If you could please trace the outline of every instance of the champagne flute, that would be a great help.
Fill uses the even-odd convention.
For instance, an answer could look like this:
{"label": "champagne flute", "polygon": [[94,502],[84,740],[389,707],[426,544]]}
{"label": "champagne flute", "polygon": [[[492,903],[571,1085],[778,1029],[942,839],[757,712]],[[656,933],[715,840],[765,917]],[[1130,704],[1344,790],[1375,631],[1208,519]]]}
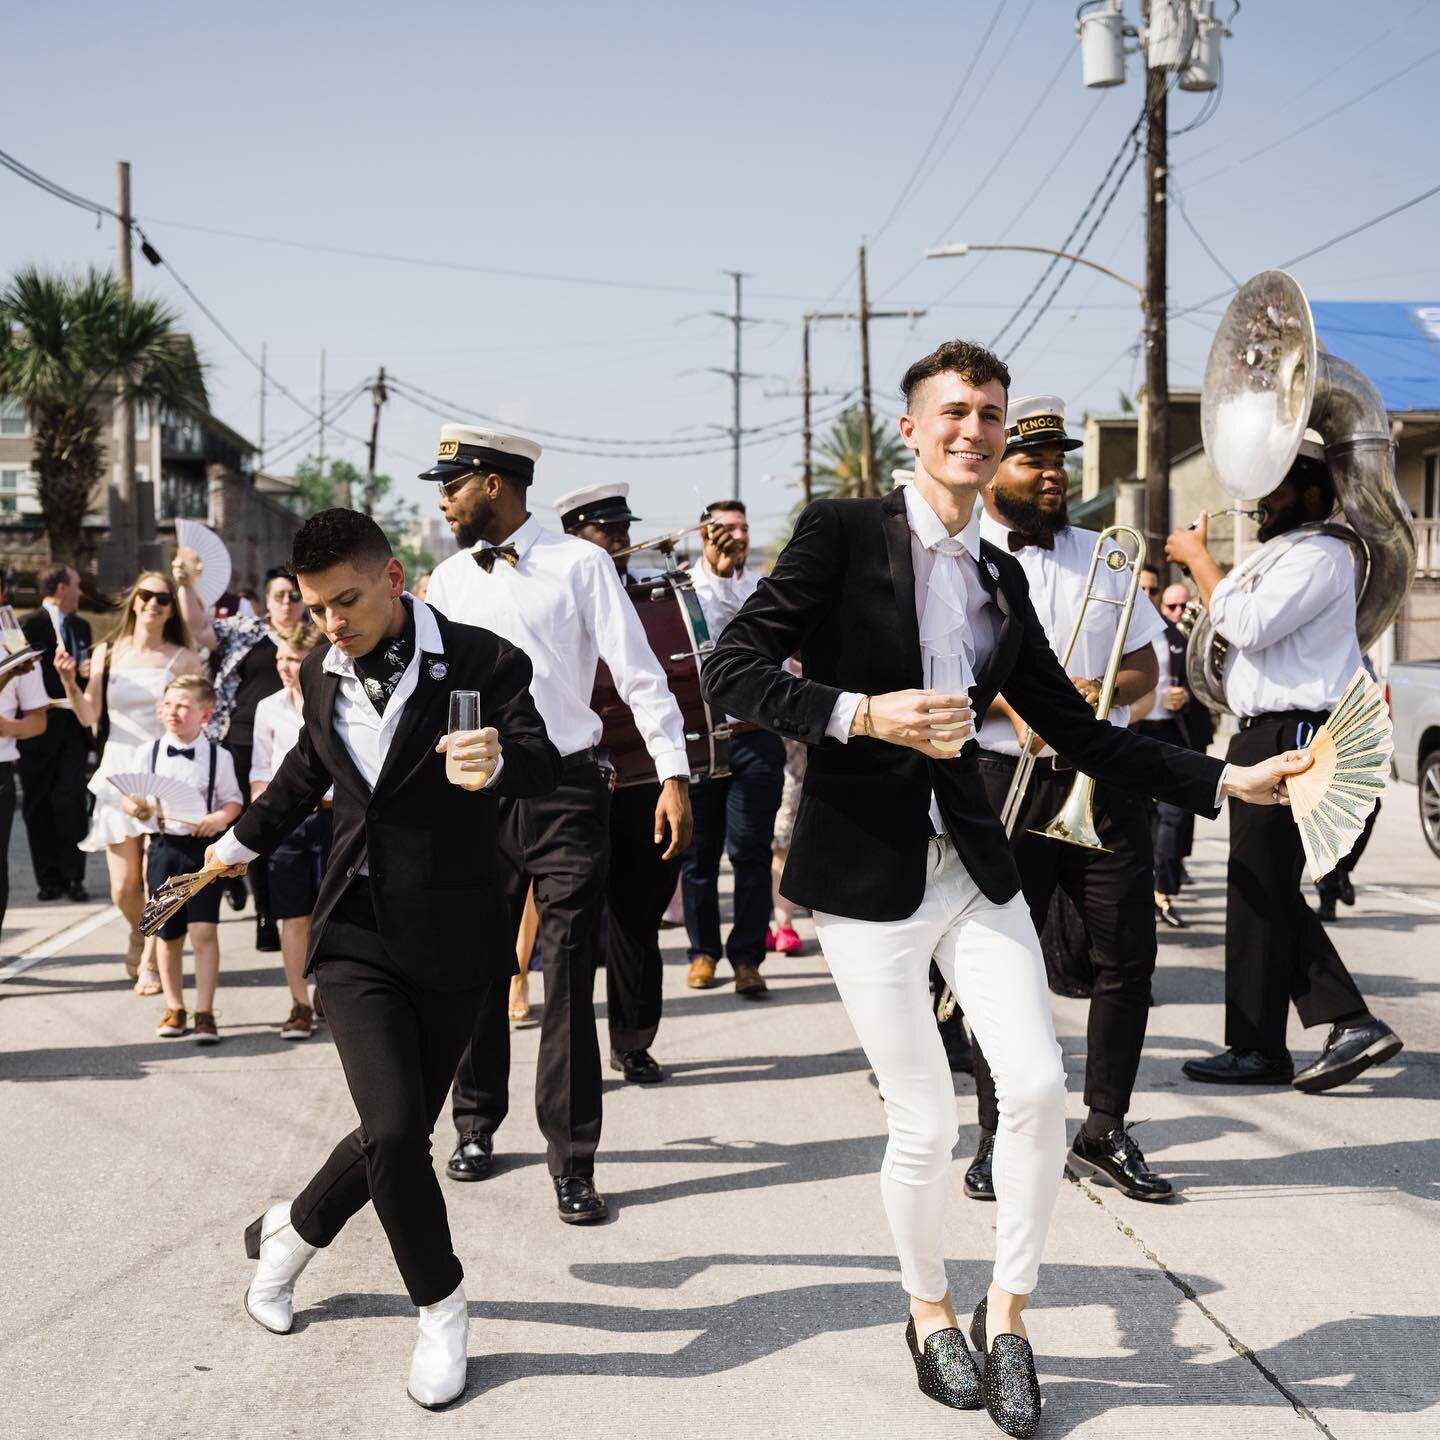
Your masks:
{"label": "champagne flute", "polygon": [[[949,664],[942,663],[945,658],[931,653],[927,658],[927,689],[933,692],[938,692],[942,690],[944,676],[950,672],[952,668]],[[961,721],[947,726],[935,726],[936,729],[953,732],[961,731],[961,738],[953,739],[935,739],[931,742],[934,748],[948,754],[953,754],[959,751],[966,742],[965,727]]]}
{"label": "champagne flute", "polygon": [[0,607],[0,642],[7,654],[15,654],[26,648],[28,642],[23,630],[20,626],[13,607],[7,604]]}
{"label": "champagne flute", "polygon": [[[457,690],[451,692],[449,699],[448,733],[452,741],[458,733],[475,731],[481,728],[480,715],[480,692],[473,690]],[[476,773],[462,770],[451,749],[447,746],[446,759],[446,777],[449,782],[467,788],[473,788]]]}

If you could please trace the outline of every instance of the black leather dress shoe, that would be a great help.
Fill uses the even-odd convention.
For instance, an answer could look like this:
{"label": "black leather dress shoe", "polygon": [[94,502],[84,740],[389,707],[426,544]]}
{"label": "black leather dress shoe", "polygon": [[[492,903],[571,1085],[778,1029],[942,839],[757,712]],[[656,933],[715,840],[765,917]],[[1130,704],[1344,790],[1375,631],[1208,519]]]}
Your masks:
{"label": "black leather dress shoe", "polygon": [[972,1319],[971,1342],[985,1358],[982,1397],[988,1414],[1000,1430],[1018,1440],[1028,1440],[1038,1432],[1042,1404],[1032,1349],[1025,1338],[1007,1334],[998,1334],[988,1352],[986,1346],[986,1315],[988,1300],[983,1298]]}
{"label": "black leather dress shoe", "polygon": [[1364,1024],[1346,1027],[1334,1026],[1317,1060],[1294,1076],[1292,1083],[1296,1089],[1309,1093],[1317,1093],[1348,1083],[1369,1067],[1389,1060],[1403,1048],[1402,1040],[1383,1022],[1373,1020]]}
{"label": "black leather dress shoe", "polygon": [[1170,928],[1181,929],[1186,928],[1186,922],[1175,907],[1172,900],[1168,897],[1163,902],[1157,898],[1155,902],[1155,913],[1158,920]]}
{"label": "black leather dress shoe", "polygon": [[65,894],[67,899],[75,903],[84,903],[89,901],[91,897],[87,889],[83,883],[77,881],[66,888]]}
{"label": "black leather dress shoe", "polygon": [[37,901],[46,902],[58,900],[64,897],[65,891],[61,886],[41,886],[37,889],[36,896]]}
{"label": "black leather dress shoe", "polygon": [[1317,906],[1317,916],[1324,923],[1331,923],[1337,921],[1336,902],[1334,897],[1322,895]]}
{"label": "black leather dress shoe", "polygon": [[243,876],[234,876],[226,882],[224,894],[227,902],[231,909],[235,911],[243,910],[246,902],[248,891]]}
{"label": "black leather dress shoe", "polygon": [[608,1216],[608,1206],[606,1200],[597,1192],[592,1178],[579,1176],[552,1176],[556,1192],[559,1218],[568,1224],[589,1224],[604,1221]]}
{"label": "black leather dress shoe", "polygon": [[277,922],[266,917],[257,917],[256,947],[257,951],[266,952],[278,952],[281,948],[280,934]]}
{"label": "black leather dress shoe", "polygon": [[974,1410],[982,1408],[981,1379],[977,1366],[966,1345],[963,1333],[957,1328],[947,1328],[933,1333],[926,1338],[923,1353],[917,1344],[915,1323],[912,1316],[907,1325],[906,1341],[916,1367],[919,1389],[928,1397],[955,1409]]}
{"label": "black leather dress shoe", "polygon": [[1144,1201],[1163,1201],[1172,1198],[1174,1191],[1171,1183],[1150,1169],[1139,1146],[1127,1128],[1119,1127],[1096,1139],[1081,1129],[1071,1147],[1068,1158],[1073,1169],[1083,1177],[1114,1186],[1129,1198]]}
{"label": "black leather dress shoe", "polygon": [[665,1073],[645,1048],[623,1052],[614,1050],[610,1052],[610,1069],[623,1073],[625,1081],[640,1084],[655,1084],[665,1081]]}
{"label": "black leather dress shoe", "polygon": [[1258,1051],[1228,1049],[1215,1056],[1188,1060],[1182,1066],[1182,1072],[1187,1078],[1204,1083],[1243,1085],[1286,1084],[1294,1078],[1293,1063],[1287,1051],[1272,1057]]}
{"label": "black leather dress shoe", "polygon": [[1351,906],[1355,905],[1355,891],[1348,872],[1342,871],[1338,877],[1338,898],[1344,905]]}
{"label": "black leather dress shoe", "polygon": [[450,1179],[460,1181],[478,1181],[488,1178],[491,1173],[493,1162],[493,1135],[480,1131],[470,1131],[459,1136],[457,1146],[447,1164],[446,1173]]}
{"label": "black leather dress shoe", "polygon": [[963,1191],[969,1199],[982,1201],[995,1201],[992,1167],[995,1136],[982,1131],[974,1157],[964,1176]]}

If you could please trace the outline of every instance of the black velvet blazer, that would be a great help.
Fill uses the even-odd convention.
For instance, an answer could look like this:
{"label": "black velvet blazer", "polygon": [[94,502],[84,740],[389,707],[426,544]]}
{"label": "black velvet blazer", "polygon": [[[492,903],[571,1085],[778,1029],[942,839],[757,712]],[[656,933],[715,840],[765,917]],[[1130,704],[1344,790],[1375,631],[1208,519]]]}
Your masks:
{"label": "black velvet blazer", "polygon": [[[1002,903],[1019,890],[1019,878],[1002,828],[978,774],[978,746],[973,739],[950,761],[934,761],[911,749],[857,736],[842,745],[824,732],[841,691],[875,694],[924,686],[911,543],[902,490],[879,499],[818,501],[807,508],[772,572],[725,630],[704,668],[703,687],[712,706],[812,747],[782,886],[787,898],[813,909],[874,922],[906,918],[918,908],[925,888],[930,794],[935,793],[945,824],[969,872],[987,898]],[[1058,664],[1030,601],[1023,568],[1008,553],[981,541],[980,576],[1002,619],[998,641],[971,690],[977,728],[998,692],[1062,754],[1098,780],[1214,816],[1222,762],[1149,739],[1097,719]],[[791,675],[781,663],[797,653],[804,677]]]}

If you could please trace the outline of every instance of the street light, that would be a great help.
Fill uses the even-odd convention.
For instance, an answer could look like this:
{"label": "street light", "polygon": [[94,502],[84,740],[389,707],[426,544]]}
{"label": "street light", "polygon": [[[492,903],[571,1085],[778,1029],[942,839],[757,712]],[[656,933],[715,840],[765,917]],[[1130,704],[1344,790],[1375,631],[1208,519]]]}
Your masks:
{"label": "street light", "polygon": [[1135,290],[1142,312],[1146,305],[1145,291],[1143,286],[1092,260],[1080,255],[1044,246],[1020,244],[978,244],[958,243],[925,250],[925,258],[930,259],[962,257],[976,251],[1003,251],[1041,254],[1055,257],[1093,269]]}

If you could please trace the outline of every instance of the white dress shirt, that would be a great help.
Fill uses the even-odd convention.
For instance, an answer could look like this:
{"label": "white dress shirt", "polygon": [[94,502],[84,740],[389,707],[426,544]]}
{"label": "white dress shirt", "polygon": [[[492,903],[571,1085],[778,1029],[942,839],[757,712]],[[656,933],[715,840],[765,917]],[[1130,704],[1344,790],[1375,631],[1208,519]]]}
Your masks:
{"label": "white dress shirt", "polygon": [[533,514],[505,543],[513,545],[520,558],[514,567],[501,558],[488,573],[475,562],[474,554],[484,543],[446,559],[432,573],[426,599],[438,610],[457,621],[487,628],[524,651],[533,664],[531,693],[552,741],[563,757],[599,745],[603,725],[591,706],[598,661],[603,658],[611,671],[619,695],[630,708],[661,781],[689,775],[682,715],[608,552],[576,537],[545,532]]}
{"label": "white dress shirt", "polygon": [[1289,710],[1329,710],[1340,697],[1361,662],[1355,623],[1356,602],[1354,561],[1347,543],[1335,536],[1312,535],[1294,544],[1266,570],[1237,583],[1227,576],[1213,590],[1208,610],[1215,629],[1230,645],[1224,664],[1224,688],[1228,706],[1239,718]]}
{"label": "white dress shirt", "polygon": [[[304,723],[302,696],[283,688],[261,700],[257,705],[254,718],[250,780],[268,782],[273,779],[285,757],[297,742]],[[325,798],[333,800],[333,787]]]}
{"label": "white dress shirt", "polygon": [[[373,789],[378,780],[405,705],[417,687],[422,654],[444,655],[444,648],[439,628],[428,605],[409,596],[415,625],[415,645],[409,664],[389,697],[383,714],[377,714],[364,688],[353,658],[334,646],[327,652],[321,668],[340,677],[332,719],[334,732],[351,757],[368,786]],[[260,854],[237,841],[232,827],[216,844],[216,858],[223,864],[249,863]],[[493,785],[503,769],[503,757],[485,786]],[[368,874],[368,863],[359,867],[360,874]]]}
{"label": "white dress shirt", "polygon": [[[22,713],[46,710],[50,703],[37,661],[34,668],[12,680],[0,692],[0,716],[10,720],[18,719]],[[16,762],[19,755],[17,738],[13,736],[0,736],[0,763]]]}
{"label": "white dress shirt", "polygon": [[[1031,601],[1057,659],[1063,653],[1079,609],[1098,532],[1069,525],[1055,535],[1053,551],[1030,545],[1012,553],[1027,576]],[[1122,611],[1116,604],[1093,603],[1087,607],[1085,621],[1065,669],[1069,675],[1097,679],[1105,674]],[[1125,654],[1140,650],[1165,637],[1164,620],[1144,595],[1138,593],[1125,643]],[[992,711],[978,731],[982,749],[1018,757],[1021,748],[1009,718]],[[1132,577],[1131,569],[1111,570],[1102,562],[1096,569],[1095,593],[1122,602]],[[1002,550],[1008,549],[1009,527],[986,511],[980,521],[981,536]],[[1108,718],[1111,724],[1123,729],[1129,722],[1129,706],[1112,705]],[[1039,754],[1052,757],[1055,752],[1048,746]]]}
{"label": "white dress shirt", "polygon": [[[225,747],[216,745],[201,732],[192,740],[184,741],[167,731],[158,742],[143,743],[135,747],[128,768],[175,778],[191,786],[200,794],[206,813],[232,803],[243,803],[231,753]],[[193,833],[192,825],[166,818],[164,834],[188,836]],[[213,748],[215,752],[215,778],[213,798],[209,794],[210,755]],[[194,750],[193,758],[168,753],[171,748]],[[151,828],[158,832],[158,828],[150,821]]]}
{"label": "white dress shirt", "polygon": [[710,640],[716,643],[723,631],[758,587],[760,576],[744,570],[730,576],[720,576],[711,567],[703,554],[690,571],[695,591],[705,618]]}

